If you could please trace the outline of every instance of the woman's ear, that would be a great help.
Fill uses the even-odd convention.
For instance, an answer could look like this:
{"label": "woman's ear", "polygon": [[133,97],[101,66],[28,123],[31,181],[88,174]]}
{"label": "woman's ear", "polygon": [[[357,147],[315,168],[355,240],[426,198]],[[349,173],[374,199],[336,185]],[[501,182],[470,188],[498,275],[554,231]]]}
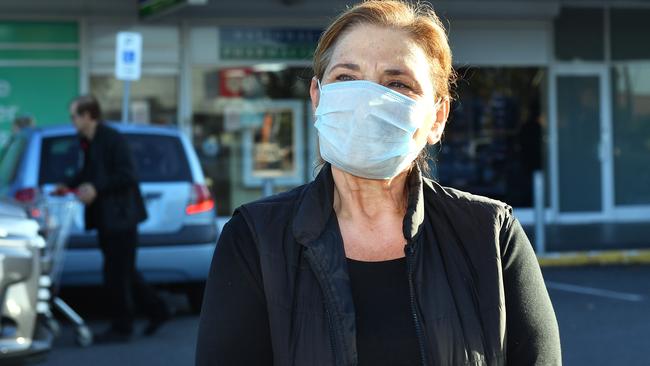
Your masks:
{"label": "woman's ear", "polygon": [[316,113],[315,112],[315,111],[319,103],[320,93],[318,82],[318,80],[315,76],[311,79],[310,88],[310,94],[312,105],[312,112]]}
{"label": "woman's ear", "polygon": [[449,97],[445,97],[441,100],[436,112],[435,117],[436,119],[432,125],[431,129],[428,134],[427,139],[428,144],[434,145],[439,142],[443,134],[450,111],[450,101]]}

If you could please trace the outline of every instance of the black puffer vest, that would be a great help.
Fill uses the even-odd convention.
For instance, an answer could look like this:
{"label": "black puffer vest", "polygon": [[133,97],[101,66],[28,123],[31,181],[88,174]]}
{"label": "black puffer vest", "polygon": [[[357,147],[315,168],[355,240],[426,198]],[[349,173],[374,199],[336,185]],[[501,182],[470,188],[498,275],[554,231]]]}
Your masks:
{"label": "black puffer vest", "polygon": [[[408,243],[405,249],[408,264],[412,314],[420,344],[421,356],[425,365],[505,365],[505,311],[501,264],[500,235],[511,218],[511,209],[503,203],[445,188],[423,177],[415,168],[409,177],[409,203],[403,226]],[[314,182],[277,196],[242,206],[239,210],[247,222],[257,244],[267,302],[275,365],[301,365],[310,366],[357,365],[355,314],[343,245],[338,232],[331,226],[334,183],[330,166],[325,165]]]}

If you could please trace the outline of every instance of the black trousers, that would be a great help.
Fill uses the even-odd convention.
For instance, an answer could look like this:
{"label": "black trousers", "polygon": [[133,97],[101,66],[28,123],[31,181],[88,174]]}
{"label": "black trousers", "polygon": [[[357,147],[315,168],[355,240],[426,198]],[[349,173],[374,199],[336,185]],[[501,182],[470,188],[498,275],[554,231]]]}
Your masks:
{"label": "black trousers", "polygon": [[103,254],[103,268],[104,284],[110,307],[112,326],[116,330],[127,333],[132,333],[136,306],[140,306],[151,320],[166,315],[165,304],[152,287],[147,284],[141,275],[136,269],[137,227],[120,231],[98,230],[99,245]]}

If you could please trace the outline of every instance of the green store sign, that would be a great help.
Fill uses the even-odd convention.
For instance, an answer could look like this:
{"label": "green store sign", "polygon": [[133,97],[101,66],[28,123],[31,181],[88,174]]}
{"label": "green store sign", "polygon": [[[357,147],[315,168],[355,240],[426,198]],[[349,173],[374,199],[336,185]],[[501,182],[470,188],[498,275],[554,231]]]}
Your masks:
{"label": "green store sign", "polygon": [[185,0],[138,0],[138,13],[141,18],[146,18],[155,16],[163,14],[171,11],[177,8],[186,4],[188,2]]}
{"label": "green store sign", "polygon": [[307,60],[311,59],[321,33],[321,29],[283,28],[227,28],[220,28],[219,37],[219,51],[221,60]]}
{"label": "green store sign", "polygon": [[0,21],[0,145],[4,143],[11,133],[13,122],[17,115],[27,114],[33,117],[37,126],[65,123],[69,120],[67,107],[70,100],[78,94],[79,78],[79,71],[78,67],[79,53],[78,45],[79,41],[78,26],[76,22],[34,22]]}

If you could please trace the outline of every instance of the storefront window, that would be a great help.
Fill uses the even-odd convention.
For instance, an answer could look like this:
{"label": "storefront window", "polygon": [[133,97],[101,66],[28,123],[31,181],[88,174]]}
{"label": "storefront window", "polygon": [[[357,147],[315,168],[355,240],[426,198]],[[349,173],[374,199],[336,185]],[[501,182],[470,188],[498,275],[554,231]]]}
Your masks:
{"label": "storefront window", "polygon": [[[177,124],[177,75],[143,75],[141,80],[131,82],[130,97],[130,121],[138,123],[163,124]],[[90,90],[98,99],[102,107],[104,119],[111,121],[120,121],[122,114],[123,82],[110,75],[92,75],[90,79]]]}
{"label": "storefront window", "polygon": [[545,135],[546,119],[545,115],[546,75],[545,68],[526,68],[483,68],[458,70],[460,76],[450,118],[441,144],[432,148],[437,155],[434,170],[441,184],[501,200],[515,207],[531,207],[533,202],[532,181],[533,171],[545,169]]}
{"label": "storefront window", "polygon": [[650,62],[616,66],[612,68],[614,145],[615,200],[617,204],[625,205],[636,204],[650,204]]}
{"label": "storefront window", "polygon": [[217,215],[222,216],[230,215],[235,208],[244,203],[260,198],[265,184],[271,184],[274,192],[280,192],[307,182],[312,173],[308,168],[307,120],[311,109],[308,99],[311,70],[304,67],[288,67],[278,64],[263,64],[252,67],[230,67],[226,68],[202,67],[193,68],[193,121],[193,140],[209,185],[217,201]]}
{"label": "storefront window", "polygon": [[602,194],[602,162],[600,157],[601,135],[601,119],[600,80],[598,75],[560,75],[556,78],[557,92],[557,153],[559,157],[558,162],[558,208],[560,212],[594,212],[602,210],[603,205]]}

